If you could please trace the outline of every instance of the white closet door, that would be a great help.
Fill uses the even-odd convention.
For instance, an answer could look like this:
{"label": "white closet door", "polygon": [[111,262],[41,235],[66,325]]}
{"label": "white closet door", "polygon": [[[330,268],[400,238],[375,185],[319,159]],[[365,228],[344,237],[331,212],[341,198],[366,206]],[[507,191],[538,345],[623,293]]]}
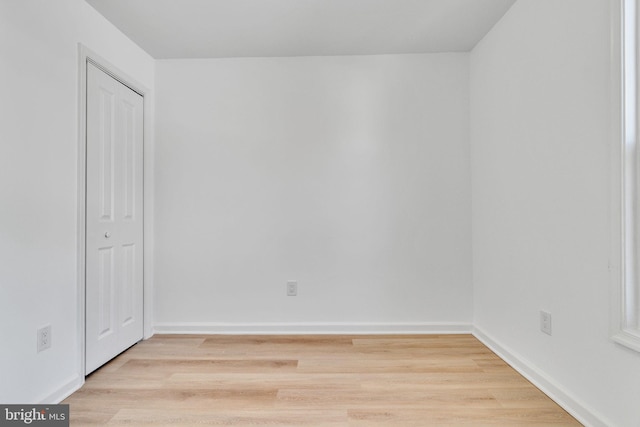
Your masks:
{"label": "white closet door", "polygon": [[93,65],[88,63],[87,75],[86,242],[86,374],[90,373],[143,338],[143,97]]}

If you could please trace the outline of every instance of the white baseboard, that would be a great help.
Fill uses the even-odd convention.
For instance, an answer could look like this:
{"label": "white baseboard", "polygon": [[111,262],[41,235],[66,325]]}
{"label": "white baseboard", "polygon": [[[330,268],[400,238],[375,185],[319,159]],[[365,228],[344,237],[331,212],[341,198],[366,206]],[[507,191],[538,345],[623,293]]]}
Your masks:
{"label": "white baseboard", "polygon": [[182,322],[178,323],[158,323],[154,325],[154,332],[162,334],[469,334],[473,331],[471,323],[318,323],[209,323]]}
{"label": "white baseboard", "polygon": [[583,404],[570,393],[558,384],[550,377],[525,358],[519,354],[502,345],[479,328],[474,326],[473,335],[502,359],[569,413],[586,427],[603,427],[612,426],[612,424],[603,420],[601,416],[597,415]]}
{"label": "white baseboard", "polygon": [[84,377],[76,374],[70,378],[61,386],[56,390],[45,397],[39,400],[39,404],[57,404],[61,402],[66,398],[76,391],[80,389],[84,383]]}

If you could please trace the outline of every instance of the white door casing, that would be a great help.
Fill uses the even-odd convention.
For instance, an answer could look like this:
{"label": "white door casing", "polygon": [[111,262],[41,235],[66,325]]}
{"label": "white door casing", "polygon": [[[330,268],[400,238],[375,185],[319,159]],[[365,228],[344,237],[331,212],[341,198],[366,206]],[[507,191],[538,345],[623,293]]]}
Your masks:
{"label": "white door casing", "polygon": [[85,317],[86,375],[143,338],[143,97],[93,65],[87,62],[86,171],[86,312]]}

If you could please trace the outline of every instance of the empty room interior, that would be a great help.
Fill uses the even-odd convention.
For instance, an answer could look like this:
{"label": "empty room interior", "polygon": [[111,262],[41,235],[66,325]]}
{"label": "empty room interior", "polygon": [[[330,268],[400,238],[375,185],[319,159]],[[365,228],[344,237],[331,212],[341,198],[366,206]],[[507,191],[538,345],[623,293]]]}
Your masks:
{"label": "empty room interior", "polygon": [[640,427],[640,286],[636,277],[637,217],[636,101],[637,0],[0,0],[0,404],[70,404],[71,425],[506,425]]}

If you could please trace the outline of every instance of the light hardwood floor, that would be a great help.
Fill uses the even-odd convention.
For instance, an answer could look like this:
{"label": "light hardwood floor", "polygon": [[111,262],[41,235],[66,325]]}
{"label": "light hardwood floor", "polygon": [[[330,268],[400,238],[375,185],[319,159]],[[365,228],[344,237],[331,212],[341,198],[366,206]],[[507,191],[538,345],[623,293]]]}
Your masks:
{"label": "light hardwood floor", "polygon": [[71,426],[92,425],[121,425],[188,426],[192,425],[279,426],[580,426],[578,422],[471,335],[319,336],[257,336],[158,335],[136,345],[88,377],[85,385],[62,403],[70,404]]}

